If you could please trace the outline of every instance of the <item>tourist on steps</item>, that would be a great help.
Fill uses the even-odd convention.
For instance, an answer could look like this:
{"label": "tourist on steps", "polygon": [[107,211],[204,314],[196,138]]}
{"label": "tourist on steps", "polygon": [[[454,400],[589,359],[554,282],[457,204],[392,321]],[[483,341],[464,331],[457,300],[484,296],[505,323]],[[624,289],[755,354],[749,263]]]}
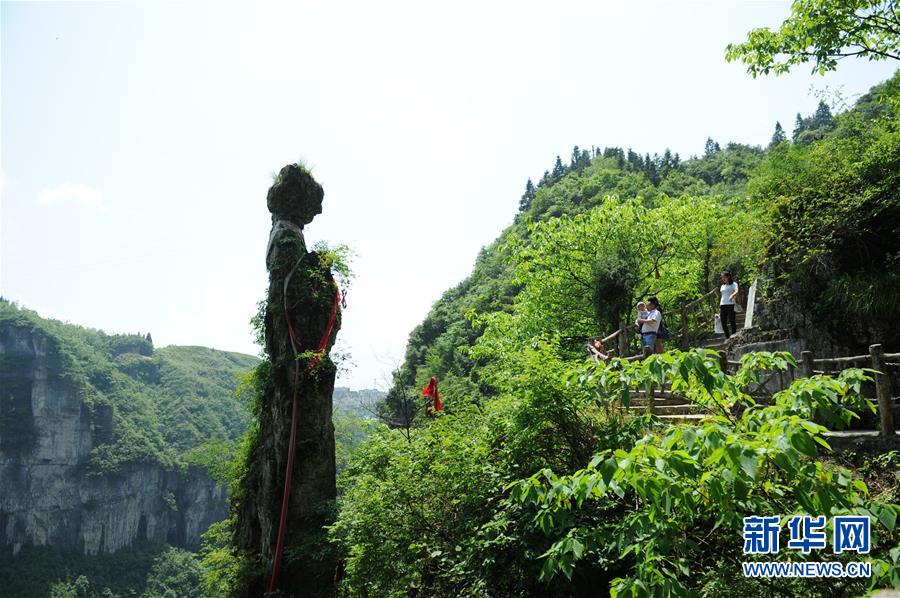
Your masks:
{"label": "tourist on steps", "polygon": [[646,357],[655,352],[661,353],[661,343],[657,338],[660,324],[662,320],[662,315],[659,308],[659,300],[655,297],[650,297],[647,302],[648,310],[645,317],[639,317],[636,323],[641,325],[641,342],[643,354]]}
{"label": "tourist on steps", "polygon": [[726,339],[736,332],[735,299],[738,293],[738,285],[733,279],[731,273],[727,271],[722,271],[721,276],[722,284],[720,288],[720,319]]}

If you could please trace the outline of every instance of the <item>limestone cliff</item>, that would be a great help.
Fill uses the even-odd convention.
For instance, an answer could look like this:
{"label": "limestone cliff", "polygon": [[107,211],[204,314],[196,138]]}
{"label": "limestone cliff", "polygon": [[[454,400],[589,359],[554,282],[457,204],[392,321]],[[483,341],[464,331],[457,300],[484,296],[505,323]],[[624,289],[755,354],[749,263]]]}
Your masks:
{"label": "limestone cliff", "polygon": [[[270,282],[265,320],[265,338],[270,364],[259,416],[260,428],[248,458],[247,476],[241,483],[241,501],[236,510],[237,522],[235,533],[237,546],[260,564],[257,573],[250,575],[238,592],[245,596],[261,596],[270,577],[276,545],[289,445],[294,391],[299,399],[298,420],[284,551],[277,588],[290,595],[321,596],[331,595],[336,563],[325,537],[324,526],[332,521],[336,495],[334,429],[332,422],[332,396],[336,370],[328,355],[341,323],[336,303],[337,289],[328,266],[318,253],[307,251],[302,229],[321,211],[323,191],[306,170],[296,164],[284,167],[268,193],[267,202],[273,223],[266,259]],[[324,338],[325,343],[321,354],[315,353]],[[335,318],[329,335],[328,323]]]}
{"label": "limestone cliff", "polygon": [[[92,369],[70,355],[76,350],[65,345],[68,340],[50,330],[68,326],[43,320],[3,302],[0,323],[0,558],[14,557],[24,546],[47,546],[88,554],[111,553],[143,539],[190,547],[199,545],[200,536],[210,524],[227,516],[226,492],[198,467],[177,467],[174,462],[150,458],[120,438],[130,439],[133,446],[145,444],[145,436],[136,436],[125,426],[135,424],[145,431],[158,417],[153,413],[134,424],[140,412],[131,413],[139,404],[137,392],[151,392],[104,360]],[[116,467],[98,468],[97,457],[114,452]],[[108,342],[110,338],[96,331],[80,331]],[[112,401],[105,393],[120,392],[121,398]],[[151,365],[149,356],[133,354]]]}

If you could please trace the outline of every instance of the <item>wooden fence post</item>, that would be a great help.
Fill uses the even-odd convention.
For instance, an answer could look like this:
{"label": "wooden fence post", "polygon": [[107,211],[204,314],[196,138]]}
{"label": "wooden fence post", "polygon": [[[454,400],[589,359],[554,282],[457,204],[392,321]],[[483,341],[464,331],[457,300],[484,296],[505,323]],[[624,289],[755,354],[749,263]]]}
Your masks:
{"label": "wooden fence post", "polygon": [[718,353],[720,369],[721,369],[723,373],[728,373],[728,366],[727,353],[724,351],[719,351]]}
{"label": "wooden fence post", "polygon": [[628,356],[628,345],[626,335],[626,327],[624,321],[620,324],[618,337],[619,357],[624,358]]}
{"label": "wooden fence post", "polygon": [[682,304],[680,308],[681,322],[681,331],[680,346],[681,350],[685,351],[688,349],[687,326],[687,310],[685,304]]}
{"label": "wooden fence post", "polygon": [[813,353],[810,351],[801,351],[801,360],[802,376],[806,378],[812,377],[814,374],[814,370]]}
{"label": "wooden fence post", "polygon": [[895,428],[891,404],[891,397],[892,393],[890,377],[886,373],[883,345],[879,344],[874,344],[869,347],[869,351],[871,359],[871,368],[879,372],[875,376],[876,393],[877,397],[880,419],[880,431],[882,435],[890,437],[895,434]]}

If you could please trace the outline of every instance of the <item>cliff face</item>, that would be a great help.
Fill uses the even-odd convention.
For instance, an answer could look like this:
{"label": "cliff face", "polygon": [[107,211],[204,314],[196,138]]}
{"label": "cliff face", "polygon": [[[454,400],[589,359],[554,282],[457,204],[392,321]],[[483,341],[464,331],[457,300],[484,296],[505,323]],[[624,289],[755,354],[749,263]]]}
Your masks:
{"label": "cliff face", "polygon": [[202,468],[189,468],[185,473],[156,463],[128,463],[115,472],[99,475],[87,465],[92,449],[113,437],[113,407],[107,404],[92,406],[85,401],[85,389],[67,375],[56,353],[58,340],[33,326],[0,321],[0,557],[15,556],[24,545],[49,546],[91,554],[115,551],[142,539],[195,547],[208,525],[227,516],[225,489],[216,485]]}

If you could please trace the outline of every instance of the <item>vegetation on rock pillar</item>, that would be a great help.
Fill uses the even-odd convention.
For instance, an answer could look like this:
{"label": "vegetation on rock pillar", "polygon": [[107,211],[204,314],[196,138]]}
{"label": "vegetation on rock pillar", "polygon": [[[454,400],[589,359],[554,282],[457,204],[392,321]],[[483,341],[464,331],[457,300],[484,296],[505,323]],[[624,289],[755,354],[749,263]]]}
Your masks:
{"label": "vegetation on rock pillar", "polygon": [[[268,193],[267,204],[274,220],[266,258],[271,282],[262,314],[267,360],[254,383],[258,430],[250,439],[238,471],[240,476],[233,497],[235,517],[235,539],[238,550],[250,559],[238,581],[238,595],[259,596],[268,583],[275,551],[290,436],[295,379],[299,402],[297,433],[286,533],[278,589],[291,595],[331,596],[337,558],[326,540],[325,527],[333,520],[336,495],[334,429],[331,419],[333,390],[336,368],[328,354],[341,323],[338,313],[321,355],[314,353],[327,332],[338,292],[330,270],[334,256],[307,250],[302,230],[321,211],[323,190],[304,167],[290,164],[281,170]],[[291,330],[298,346],[292,345]]]}

